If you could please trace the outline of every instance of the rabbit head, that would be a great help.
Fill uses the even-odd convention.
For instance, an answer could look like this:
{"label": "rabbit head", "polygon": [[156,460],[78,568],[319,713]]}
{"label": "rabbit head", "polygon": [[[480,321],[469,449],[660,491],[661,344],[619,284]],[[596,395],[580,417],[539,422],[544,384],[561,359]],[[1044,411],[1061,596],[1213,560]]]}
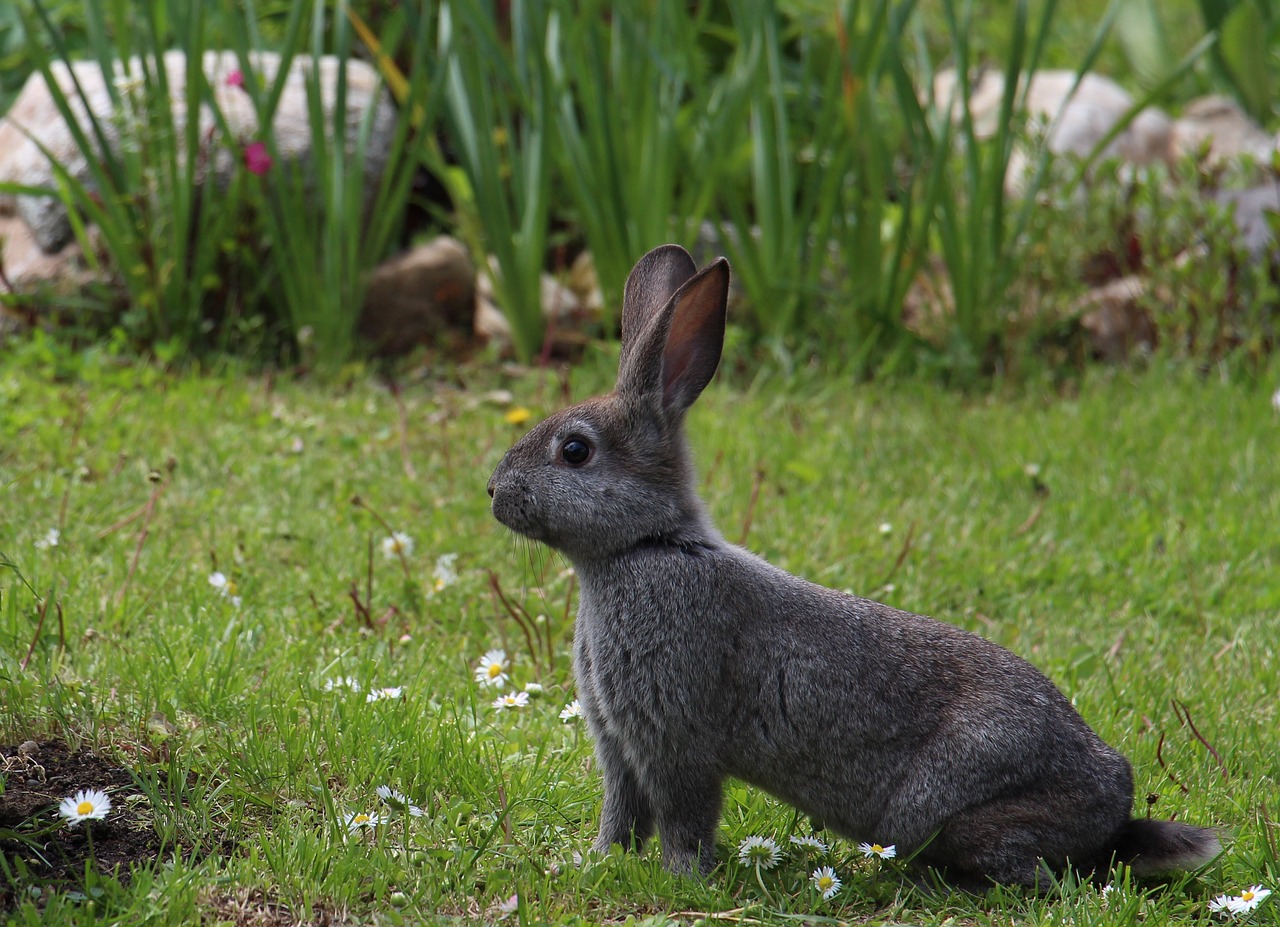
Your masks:
{"label": "rabbit head", "polygon": [[710,380],[718,364],[723,343],[729,280],[728,264],[722,257],[699,272],[690,255],[677,245],[665,245],[645,255],[632,271],[625,286],[619,373],[614,391],[557,413],[535,427],[506,453],[488,483],[494,517],[512,530],[560,550],[574,560],[607,557],[650,540],[679,544],[707,529],[706,517],[695,493],[682,425],[685,413]]}

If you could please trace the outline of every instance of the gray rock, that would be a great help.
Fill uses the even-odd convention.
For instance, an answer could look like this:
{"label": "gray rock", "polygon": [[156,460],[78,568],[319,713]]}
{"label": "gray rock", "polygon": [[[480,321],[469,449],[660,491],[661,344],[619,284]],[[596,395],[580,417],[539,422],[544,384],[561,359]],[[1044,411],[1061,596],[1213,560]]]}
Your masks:
{"label": "gray rock", "polygon": [[359,333],[380,355],[393,356],[406,353],[415,347],[432,341],[449,331],[468,332],[472,324],[476,300],[476,271],[465,248],[455,238],[441,236],[390,259],[376,268],[370,281],[359,323]]}
{"label": "gray rock", "polygon": [[[1062,70],[1035,72],[1023,87],[1023,105],[1034,126],[1041,129],[1050,152],[1087,157],[1134,107],[1133,97],[1112,79],[1088,72],[1082,76],[1077,86],[1075,72]],[[1166,114],[1155,108],[1145,108],[1102,149],[1102,157],[1116,157],[1138,166],[1167,159],[1172,123]],[[989,71],[979,75],[972,84],[968,105],[976,136],[989,139],[996,134],[1005,84],[1002,73]],[[954,69],[944,69],[934,77],[933,104],[947,110],[955,122],[963,118],[963,102],[959,98],[959,79]],[[1006,189],[1013,194],[1020,191],[1031,163],[1021,146],[1012,155],[1006,178]]]}
{"label": "gray rock", "polygon": [[1238,232],[1238,242],[1255,262],[1265,261],[1274,265],[1280,264],[1280,254],[1272,224],[1274,214],[1280,213],[1280,190],[1274,183],[1244,190],[1218,192],[1213,199],[1230,210]]}
{"label": "gray rock", "polygon": [[[30,76],[9,112],[0,121],[0,180],[40,187],[55,187],[55,175],[49,156],[81,182],[92,181],[87,153],[79,150],[72,130],[61,115],[41,73]],[[110,80],[120,99],[117,106],[100,65],[94,61],[52,65],[53,76],[67,98],[75,121],[92,140],[90,113],[99,121],[106,146],[117,153],[123,145],[136,145],[148,123],[143,112],[143,62],[135,57],[126,62],[116,62]],[[241,66],[234,52],[206,51],[202,64],[214,101],[226,121],[231,139],[221,139],[212,110],[206,103],[197,116],[202,144],[210,144],[208,163],[217,183],[227,184],[240,159],[240,146],[262,137],[251,98],[244,89],[227,81]],[[283,93],[271,124],[277,147],[283,159],[305,161],[312,145],[307,95],[308,75],[317,68],[326,125],[332,125],[336,102],[337,78],[344,66],[338,58],[297,55],[291,62]],[[370,199],[389,156],[395,123],[394,106],[375,69],[365,62],[346,61],[347,93],[344,127],[347,149],[352,151],[366,113],[374,110],[365,163],[366,203]],[[45,251],[56,252],[71,238],[65,203],[55,196],[18,196],[16,207]],[[183,52],[173,51],[163,54],[176,133],[181,138],[186,125],[186,61]],[[243,79],[271,83],[279,72],[280,56],[271,52],[250,54],[250,71]]]}
{"label": "gray rock", "polygon": [[1276,147],[1276,141],[1269,135],[1230,98],[1218,94],[1195,99],[1185,107],[1182,114],[1173,124],[1170,145],[1171,159],[1199,153],[1202,148],[1207,148],[1207,159],[1212,166],[1239,160],[1243,156],[1249,156],[1267,166]]}

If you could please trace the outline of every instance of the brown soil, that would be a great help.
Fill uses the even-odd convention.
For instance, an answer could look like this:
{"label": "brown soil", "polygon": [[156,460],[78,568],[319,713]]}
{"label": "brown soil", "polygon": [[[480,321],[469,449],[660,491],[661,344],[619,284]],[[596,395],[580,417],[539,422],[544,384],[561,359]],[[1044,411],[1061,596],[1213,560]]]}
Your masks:
{"label": "brown soil", "polygon": [[[0,912],[12,907],[32,886],[71,889],[82,883],[89,852],[86,824],[92,827],[93,855],[99,871],[127,876],[132,867],[154,863],[162,846],[150,822],[145,802],[131,803],[128,798],[141,795],[129,771],[87,750],[74,752],[61,742],[40,742],[35,750],[17,745],[0,747],[0,888]],[[56,813],[60,800],[82,789],[100,789],[109,795],[113,808],[107,818],[68,827]]]}

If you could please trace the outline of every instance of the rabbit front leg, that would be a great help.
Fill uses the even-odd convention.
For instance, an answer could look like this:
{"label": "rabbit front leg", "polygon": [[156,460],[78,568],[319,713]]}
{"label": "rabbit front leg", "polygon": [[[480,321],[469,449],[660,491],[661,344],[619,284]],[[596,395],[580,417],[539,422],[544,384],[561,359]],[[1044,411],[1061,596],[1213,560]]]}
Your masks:
{"label": "rabbit front leg", "polygon": [[593,845],[594,850],[606,853],[613,844],[618,844],[629,850],[639,850],[654,831],[654,813],[652,804],[642,788],[636,774],[627,763],[620,746],[608,735],[596,737],[596,755],[603,772],[605,792],[599,833]]}
{"label": "rabbit front leg", "polygon": [[686,768],[650,784],[662,848],[664,866],[672,873],[683,875],[709,875],[716,865],[715,850],[715,835],[720,816],[722,796],[722,783],[720,777]]}

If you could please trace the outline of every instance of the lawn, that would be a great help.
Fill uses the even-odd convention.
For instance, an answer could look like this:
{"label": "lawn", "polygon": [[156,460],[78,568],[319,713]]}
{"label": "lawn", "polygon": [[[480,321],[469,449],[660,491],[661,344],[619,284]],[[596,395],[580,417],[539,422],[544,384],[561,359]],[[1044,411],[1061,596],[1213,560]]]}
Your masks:
{"label": "lawn", "polygon": [[[868,860],[838,838],[821,857],[792,851],[775,870],[757,871],[735,859],[741,840],[809,834],[789,808],[739,784],[729,788],[719,840],[720,868],[704,883],[667,876],[656,856],[583,858],[595,830],[602,788],[582,722],[560,718],[572,699],[573,576],[562,559],[515,539],[489,516],[484,483],[506,447],[543,414],[606,386],[615,360],[604,347],[569,376],[470,367],[427,370],[392,387],[358,366],[325,383],[227,368],[178,374],[97,354],[83,360],[37,341],[0,356],[0,548],[11,563],[0,574],[0,918],[16,924],[362,923],[679,921],[1129,924],[1217,920],[1206,905],[1216,894],[1280,882],[1277,629],[1280,625],[1280,413],[1271,406],[1275,376],[1248,381],[1157,364],[1143,373],[1097,370],[1066,387],[1021,386],[972,396],[918,382],[867,385],[816,378],[797,385],[714,383],[690,417],[708,507],[726,534],[800,575],[974,629],[1038,664],[1136,768],[1137,812],[1223,826],[1229,850],[1204,872],[1108,892],[1066,883],[1046,898],[1001,891],[984,898],[929,896],[909,887],[899,861]],[[68,827],[56,815],[60,798],[106,787],[113,807],[106,819]],[[504,649],[509,685],[500,691],[475,679],[483,655]],[[831,864],[844,886],[828,901],[810,886],[809,872]],[[524,707],[494,708],[495,698],[537,685]],[[1249,922],[1280,924],[1274,897]],[[374,791],[394,788],[420,815]],[[412,539],[397,552],[383,542],[399,531]]]}

